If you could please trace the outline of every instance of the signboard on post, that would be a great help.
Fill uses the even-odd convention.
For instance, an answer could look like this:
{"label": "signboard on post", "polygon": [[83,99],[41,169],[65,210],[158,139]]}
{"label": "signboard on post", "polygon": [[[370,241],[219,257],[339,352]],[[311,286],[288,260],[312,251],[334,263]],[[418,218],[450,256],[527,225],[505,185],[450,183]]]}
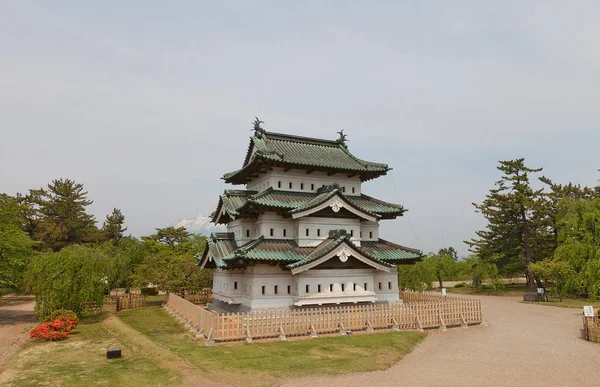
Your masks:
{"label": "signboard on post", "polygon": [[446,288],[442,288],[441,291],[443,297],[447,296],[446,295]]}
{"label": "signboard on post", "polygon": [[540,294],[544,294],[544,288],[537,288],[537,293]]}
{"label": "signboard on post", "polygon": [[587,317],[594,317],[594,310],[593,306],[584,306],[584,316]]}

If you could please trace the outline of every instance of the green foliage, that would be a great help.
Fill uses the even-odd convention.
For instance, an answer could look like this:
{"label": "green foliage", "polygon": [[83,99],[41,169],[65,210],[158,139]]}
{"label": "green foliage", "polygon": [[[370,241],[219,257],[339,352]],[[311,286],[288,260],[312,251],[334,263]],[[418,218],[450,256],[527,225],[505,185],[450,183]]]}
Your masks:
{"label": "green foliage", "polygon": [[504,276],[512,276],[516,274],[526,274],[530,288],[534,288],[534,279],[529,267],[533,262],[551,257],[553,237],[548,226],[548,207],[542,190],[534,190],[530,185],[529,174],[536,173],[542,170],[525,167],[524,158],[507,161],[501,161],[497,169],[503,173],[502,179],[495,183],[496,187],[490,190],[482,204],[473,204],[477,212],[481,212],[487,221],[486,229],[477,232],[478,237],[466,242],[474,253],[483,260],[496,264],[500,274]]}
{"label": "green foliage", "polygon": [[148,237],[143,237],[143,243],[148,254],[140,264],[135,267],[135,271],[131,277],[135,285],[142,287],[155,286],[162,290],[177,291],[185,289],[202,289],[206,287],[212,287],[212,270],[199,270],[195,255],[203,251],[206,244],[206,237],[199,235],[191,235],[185,229],[169,227],[165,229],[157,229],[157,233]]}
{"label": "green foliage", "polygon": [[563,291],[568,279],[571,275],[572,270],[568,262],[557,260],[545,260],[532,264],[531,269],[533,273],[544,281],[547,285],[551,286],[553,292],[554,292],[559,296],[562,302]]}
{"label": "green foliage", "polygon": [[123,228],[125,217],[118,208],[114,208],[112,214],[107,216],[102,228],[102,232],[103,232],[108,240],[112,241],[113,244],[116,244],[122,239],[127,228]]}
{"label": "green foliage", "polygon": [[450,247],[446,248],[440,248],[437,255],[442,256],[447,256],[451,257],[454,261],[458,261],[458,254],[454,247]]}
{"label": "green foliage", "polygon": [[466,283],[465,282],[461,282],[456,284],[455,283],[454,288],[462,288],[466,286]]}
{"label": "green foliage", "polygon": [[25,206],[18,203],[16,199],[0,193],[0,287],[8,287],[17,289],[21,288],[26,267],[33,253],[32,247],[34,243],[22,229],[25,221],[21,214]]}
{"label": "green foliage", "polygon": [[136,266],[141,264],[150,254],[148,249],[142,242],[130,236],[121,238],[115,245],[113,242],[108,242],[99,247],[108,261],[108,274],[107,278],[109,289],[122,288],[130,289],[133,285],[133,276]]}
{"label": "green foliage", "polygon": [[165,228],[156,228],[157,233],[147,237],[141,237],[145,241],[154,241],[159,242],[174,250],[177,249],[186,249],[186,245],[187,245],[191,242],[190,237],[190,233],[183,227],[176,228],[172,227]]}
{"label": "green foliage", "polygon": [[108,274],[109,262],[99,249],[90,248],[82,246],[70,246],[56,253],[43,253],[36,256],[32,261],[31,267],[27,277],[28,290],[36,296],[36,314],[42,319],[52,312],[59,309],[69,309],[80,315],[86,302],[93,302],[100,306],[103,304],[104,295],[108,288]]}
{"label": "green foliage", "polygon": [[43,248],[55,251],[74,244],[91,243],[101,240],[101,235],[95,225],[95,218],[86,212],[87,207],[93,202],[87,199],[87,192],[83,190],[83,185],[68,179],[57,179],[48,184],[47,189],[30,190],[30,194],[23,200],[33,208],[28,212],[30,225],[28,229],[34,239],[43,242]]}
{"label": "green foliage", "polygon": [[554,260],[567,263],[570,269],[564,280],[564,289],[567,293],[581,296],[586,295],[593,299],[600,298],[600,198],[590,200],[571,198],[565,198],[559,203],[556,221],[558,229],[558,239],[559,245],[554,254]]}

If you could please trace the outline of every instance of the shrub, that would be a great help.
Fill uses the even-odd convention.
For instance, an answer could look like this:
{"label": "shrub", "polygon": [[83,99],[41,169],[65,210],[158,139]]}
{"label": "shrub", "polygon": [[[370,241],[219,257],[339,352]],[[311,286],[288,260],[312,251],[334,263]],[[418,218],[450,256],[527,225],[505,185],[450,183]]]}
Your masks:
{"label": "shrub", "polygon": [[78,325],[78,319],[75,313],[69,310],[58,310],[53,312],[46,318],[45,322],[35,327],[30,333],[30,338],[34,338],[49,341],[56,341],[63,340],[68,337],[69,333]]}
{"label": "shrub", "polygon": [[148,287],[146,288],[142,288],[141,290],[141,294],[144,295],[158,295],[158,289],[154,287]]}
{"label": "shrub", "polygon": [[461,288],[466,286],[466,283],[465,282],[461,282],[456,284],[455,283],[454,288]]}

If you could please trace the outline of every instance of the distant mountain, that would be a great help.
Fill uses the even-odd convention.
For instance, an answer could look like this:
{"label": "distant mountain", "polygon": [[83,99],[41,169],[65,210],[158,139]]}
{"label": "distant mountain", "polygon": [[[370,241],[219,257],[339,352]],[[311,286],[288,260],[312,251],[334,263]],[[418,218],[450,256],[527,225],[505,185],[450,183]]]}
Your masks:
{"label": "distant mountain", "polygon": [[169,225],[175,228],[183,227],[189,232],[195,234],[202,234],[208,236],[213,232],[222,232],[226,231],[226,227],[217,225],[211,222],[211,218],[202,215],[196,216],[198,217],[187,219],[185,218],[177,220],[177,221]]}

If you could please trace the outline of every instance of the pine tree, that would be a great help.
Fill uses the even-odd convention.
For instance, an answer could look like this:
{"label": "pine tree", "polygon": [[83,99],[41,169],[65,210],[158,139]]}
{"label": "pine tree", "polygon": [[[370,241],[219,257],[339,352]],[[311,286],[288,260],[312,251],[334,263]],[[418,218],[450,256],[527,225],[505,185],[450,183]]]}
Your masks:
{"label": "pine tree", "polygon": [[94,216],[86,212],[86,208],[94,202],[87,199],[88,192],[83,190],[83,185],[68,179],[58,179],[51,182],[46,189],[30,190],[30,198],[34,202],[37,214],[37,223],[34,233],[34,239],[42,241],[46,248],[57,251],[69,245],[88,242],[97,236],[98,230],[95,224]]}
{"label": "pine tree", "polygon": [[545,258],[542,252],[545,248],[548,230],[545,220],[546,212],[542,198],[542,190],[534,190],[529,184],[529,174],[540,172],[542,168],[534,169],[526,167],[523,158],[514,160],[501,161],[497,169],[504,173],[502,179],[495,183],[496,188],[490,190],[482,204],[473,203],[477,212],[482,212],[488,223],[485,229],[477,232],[477,238],[465,242],[470,246],[470,250],[475,253],[483,260],[496,263],[501,274],[508,275],[521,272],[526,275],[529,288],[533,290],[535,286],[535,280],[530,269],[530,265],[537,260]]}
{"label": "pine tree", "polygon": [[125,217],[118,208],[114,208],[111,215],[107,215],[103,225],[102,230],[108,240],[109,240],[116,244],[122,239],[127,228],[123,228]]}

